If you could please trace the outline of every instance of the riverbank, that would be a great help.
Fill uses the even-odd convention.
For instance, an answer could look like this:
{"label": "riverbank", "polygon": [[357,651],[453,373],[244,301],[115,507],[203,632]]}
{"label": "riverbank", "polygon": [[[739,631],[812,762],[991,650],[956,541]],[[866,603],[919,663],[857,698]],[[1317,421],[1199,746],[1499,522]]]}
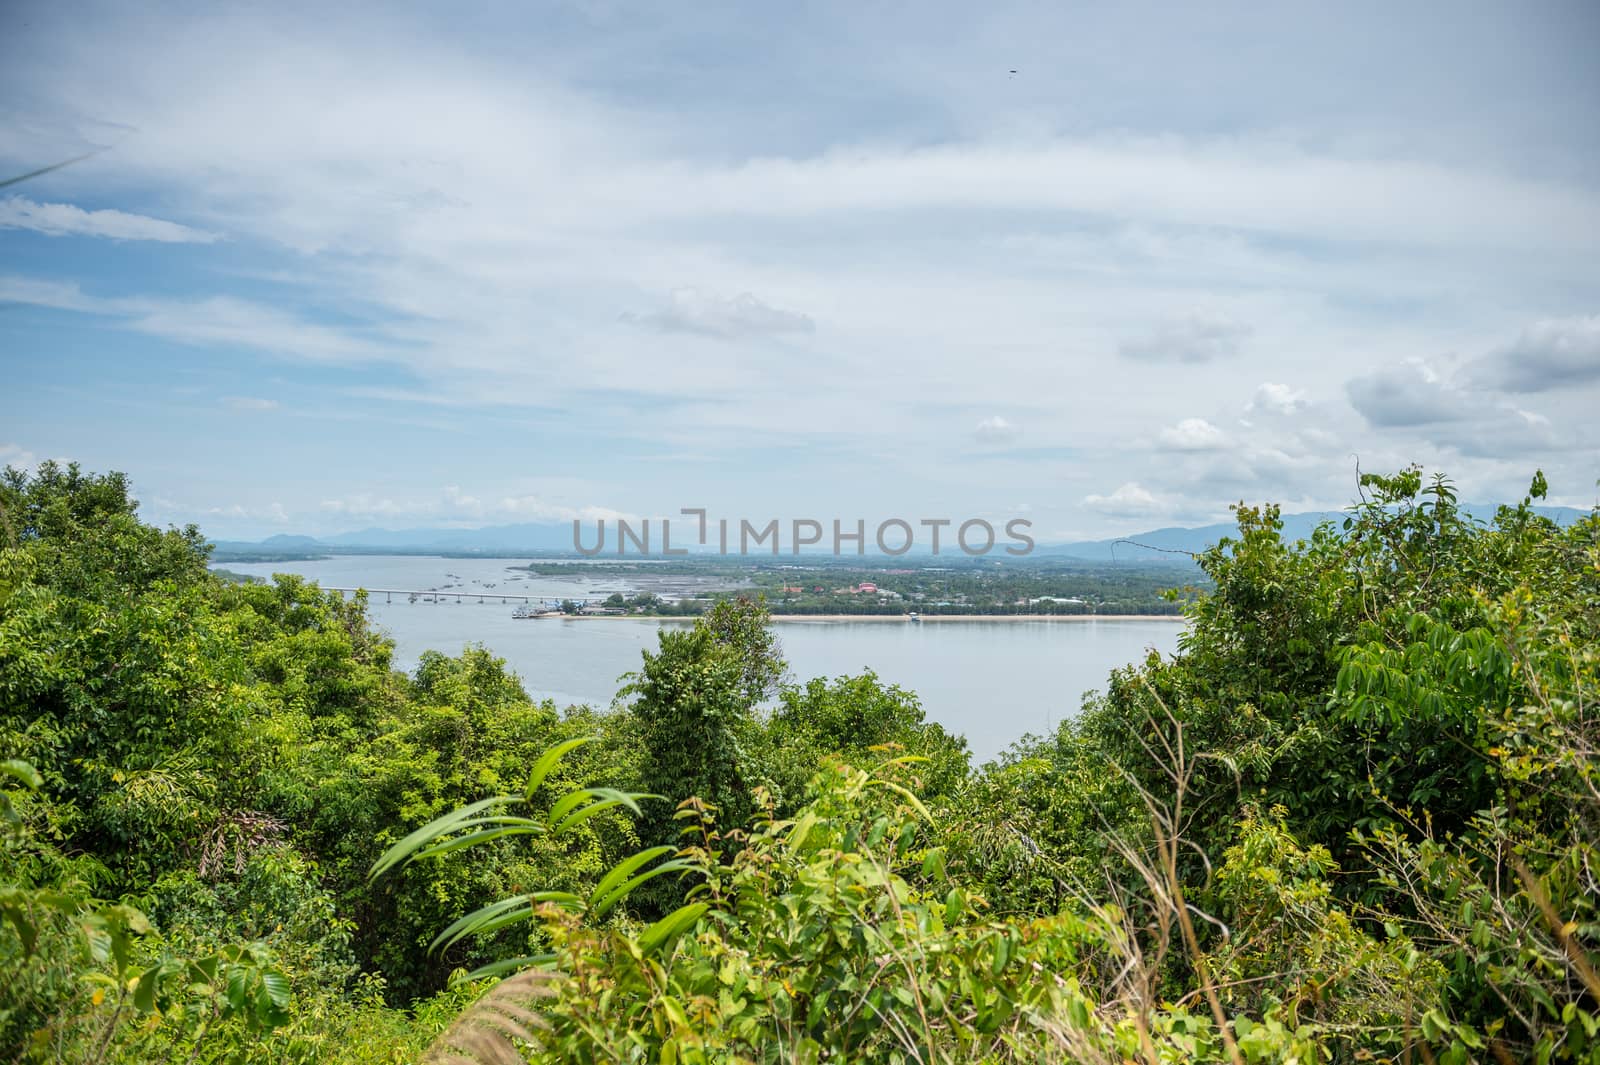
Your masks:
{"label": "riverbank", "polygon": [[[918,615],[914,623],[969,622],[1098,622],[1139,621],[1185,622],[1185,616],[1166,614],[1094,614],[1072,615],[1028,614],[1015,615],[943,614],[939,615]],[[772,613],[769,618],[776,623],[840,623],[845,622],[910,623],[914,620],[905,615],[869,614],[786,614]],[[557,615],[553,614],[528,619],[533,620],[667,621],[691,623],[696,619],[694,615],[627,614],[599,614]]]}
{"label": "riverbank", "polygon": [[[1045,614],[989,615],[976,614],[968,615],[941,614],[937,615],[920,615],[915,619],[917,623],[961,622],[1095,622],[1134,621],[1161,621],[1182,622],[1186,620],[1183,615],[1157,614],[1113,614],[1057,615]],[[770,615],[775,622],[851,622],[860,621],[883,622],[908,622],[913,620],[905,615],[803,614],[774,614]]]}

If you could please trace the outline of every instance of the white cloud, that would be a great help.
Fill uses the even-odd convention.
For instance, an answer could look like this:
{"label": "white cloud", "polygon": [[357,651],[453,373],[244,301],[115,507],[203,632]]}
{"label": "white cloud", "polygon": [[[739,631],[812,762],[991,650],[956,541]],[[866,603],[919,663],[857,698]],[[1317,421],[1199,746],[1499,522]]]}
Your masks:
{"label": "white cloud", "polygon": [[1468,376],[1487,387],[1500,387],[1514,392],[1533,393],[1600,382],[1600,314],[1538,321],[1527,327],[1514,343],[1469,367]]}
{"label": "white cloud", "polygon": [[34,279],[10,275],[0,277],[0,303],[12,303],[91,313],[104,313],[103,303],[84,295],[77,284]]}
{"label": "white cloud", "polygon": [[[1222,108],[1094,78],[1069,63],[994,87],[976,83],[968,50],[992,43],[992,28],[960,44],[915,42],[869,64],[838,63],[839,85],[791,76],[775,33],[772,48],[719,47],[715,83],[636,60],[686,31],[640,16],[572,34],[582,17],[486,46],[446,20],[421,33],[409,11],[381,21],[334,13],[308,33],[295,6],[116,15],[99,34],[66,36],[0,70],[0,84],[27,85],[34,112],[0,132],[0,156],[65,158],[45,141],[83,116],[137,132],[92,166],[64,171],[59,197],[126,208],[161,202],[202,233],[228,234],[230,256],[289,275],[242,291],[220,276],[125,276],[119,289],[0,278],[4,293],[203,349],[247,349],[289,359],[366,364],[340,382],[363,394],[350,408],[425,401],[447,422],[517,404],[582,413],[586,446],[618,482],[597,495],[621,501],[681,490],[713,461],[751,493],[778,481],[796,505],[831,504],[863,481],[861,455],[886,456],[873,488],[1032,499],[1045,469],[1068,499],[1127,483],[1185,513],[1203,494],[1334,483],[1352,451],[1427,461],[1466,420],[1417,422],[1367,396],[1377,427],[1340,402],[1307,403],[1421,353],[1484,350],[1515,335],[1526,306],[1552,318],[1593,309],[1592,263],[1600,249],[1600,192],[1568,137],[1534,145],[1536,152],[1461,150],[1436,123],[1374,132],[1372,111],[1339,114],[1320,79],[1313,109],[1282,106],[1282,81],[1246,62],[1219,80],[1187,39],[1139,38],[1185,84],[1245,86]],[[367,505],[403,512],[539,513],[556,503],[510,494],[486,478],[453,504],[374,489]],[[973,422],[1002,409],[1039,455],[967,474],[939,457],[973,447]],[[776,424],[798,448],[836,442],[849,462],[820,457],[790,480],[751,473]],[[1227,450],[1188,453],[1126,447],[1199,412],[1229,433]],[[1592,415],[1560,385],[1524,405],[1573,440]],[[1541,127],[1493,109],[1462,113],[1497,145]],[[475,456],[442,446],[420,484],[443,484]],[[1387,86],[1339,86],[1427,110],[1386,67]],[[1482,90],[1454,70],[1448,86],[1499,102],[1533,83]],[[1246,411],[1274,432],[1248,433],[1231,421],[1252,382],[1263,382]],[[337,483],[299,490],[309,502],[345,491]],[[670,468],[660,458],[685,451],[709,461]],[[1298,423],[1313,419],[1325,438],[1313,448]],[[1260,44],[1256,14],[1235,30]],[[1451,466],[1464,482],[1485,463]],[[753,30],[736,17],[716,33]]]}
{"label": "white cloud", "polygon": [[260,505],[248,505],[237,503],[225,505],[195,505],[158,496],[151,500],[151,518],[158,521],[192,521],[209,519],[213,521],[263,523],[285,527],[291,520],[291,515],[282,503],[276,501]]}
{"label": "white cloud", "polygon": [[14,443],[0,444],[0,470],[9,467],[14,468],[31,475],[39,461],[36,454]]}
{"label": "white cloud", "polygon": [[38,203],[19,195],[0,200],[0,229],[13,228],[30,230],[51,236],[73,235],[99,237],[116,240],[149,241],[168,243],[211,243],[219,239],[217,235],[169,221],[113,209],[86,210],[70,204]]}
{"label": "white cloud", "polygon": [[1443,379],[1437,371],[1421,360],[1409,360],[1397,366],[1382,368],[1350,380],[1345,388],[1351,404],[1366,420],[1369,425],[1378,428],[1417,427],[1461,420],[1472,415],[1474,407],[1473,399]]}
{"label": "white cloud", "polygon": [[1165,322],[1149,333],[1123,342],[1119,347],[1119,353],[1127,359],[1155,362],[1205,363],[1238,355],[1242,344],[1252,331],[1249,326],[1219,312],[1194,312],[1185,316]]}
{"label": "white cloud", "polygon": [[1261,384],[1244,408],[1246,414],[1259,412],[1286,416],[1293,414],[1305,405],[1305,391],[1295,390],[1284,384],[1266,382]]}
{"label": "white cloud", "polygon": [[1203,418],[1186,418],[1176,425],[1162,429],[1158,438],[1162,446],[1181,451],[1203,451],[1216,450],[1226,445],[1226,438],[1222,431]]}
{"label": "white cloud", "polygon": [[320,509],[330,514],[361,517],[412,517],[438,513],[442,505],[437,501],[399,501],[366,493],[358,493],[347,497],[321,500]]}
{"label": "white cloud", "polygon": [[1138,517],[1154,515],[1166,512],[1170,507],[1136,482],[1129,481],[1123,484],[1107,495],[1093,494],[1084,497],[1083,504],[1091,509],[1111,517]]}
{"label": "white cloud", "polygon": [[[1416,358],[1351,379],[1346,385],[1349,401],[1373,429],[1418,433],[1426,442],[1450,449],[1456,455],[1485,459],[1504,459],[1533,454],[1555,456],[1562,452],[1581,452],[1596,445],[1593,420],[1572,424],[1566,433],[1557,432],[1549,415],[1508,402],[1501,391],[1489,385],[1477,374],[1484,363],[1473,363],[1458,373]],[[1572,390],[1563,400],[1584,404],[1581,390]]]}
{"label": "white cloud", "polygon": [[1016,440],[1020,431],[1017,426],[1002,416],[993,416],[981,420],[975,428],[974,434],[979,441],[989,444],[1007,443]]}
{"label": "white cloud", "polygon": [[575,520],[594,521],[601,519],[638,521],[638,514],[595,505],[574,506],[555,502],[536,494],[509,495],[491,499],[482,498],[456,485],[445,485],[436,498],[397,499],[365,493],[321,500],[320,510],[326,514],[354,520],[377,521],[410,520],[430,520],[452,525],[492,522],[564,523]]}
{"label": "white cloud", "polygon": [[623,320],[671,332],[693,333],[730,339],[758,336],[814,332],[815,324],[807,315],[770,306],[747,292],[731,297],[723,297],[692,288],[677,288],[671,293],[668,304],[660,310],[642,315],[624,314]]}
{"label": "white cloud", "polygon": [[129,328],[195,346],[239,347],[264,351],[284,358],[342,362],[392,357],[393,349],[335,328],[312,323],[276,308],[226,296],[218,296],[192,302],[164,301],[116,301],[107,305],[117,312],[130,314]]}
{"label": "white cloud", "polygon": [[309,321],[278,308],[229,296],[217,296],[191,301],[98,297],[84,293],[78,284],[0,275],[0,303],[16,303],[105,316],[122,320],[126,328],[196,346],[238,347],[264,351],[283,358],[339,362],[357,362],[400,357],[403,346]]}

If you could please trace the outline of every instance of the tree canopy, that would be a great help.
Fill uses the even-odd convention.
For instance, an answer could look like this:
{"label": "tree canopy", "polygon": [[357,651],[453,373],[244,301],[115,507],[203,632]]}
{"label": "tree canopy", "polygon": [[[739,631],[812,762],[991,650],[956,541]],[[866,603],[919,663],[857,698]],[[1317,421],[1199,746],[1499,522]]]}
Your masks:
{"label": "tree canopy", "polygon": [[33,1062],[465,1060],[469,1061],[934,1062],[1600,1061],[1596,847],[1600,824],[1600,516],[1562,528],[1533,512],[1546,483],[1483,523],[1461,512],[1450,482],[1413,468],[1363,479],[1363,501],[1303,542],[1286,542],[1274,507],[1239,507],[1237,532],[1200,558],[1210,587],[1191,601],[1180,651],[1116,669],[1078,717],[982,767],[903,690],[864,675],[791,680],[761,601],[727,600],[687,629],[665,629],[611,710],[537,704],[489,648],[429,653],[404,674],[362,602],[291,577],[244,585],[211,575],[201,534],[142,523],[125,477],[48,464],[0,477],[0,1059]]}

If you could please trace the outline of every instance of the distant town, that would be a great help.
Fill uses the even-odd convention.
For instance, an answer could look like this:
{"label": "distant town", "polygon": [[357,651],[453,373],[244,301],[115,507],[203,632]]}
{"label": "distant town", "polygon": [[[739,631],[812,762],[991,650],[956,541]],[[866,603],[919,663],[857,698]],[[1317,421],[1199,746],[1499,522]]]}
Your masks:
{"label": "distant town", "polygon": [[[1176,615],[1202,579],[1198,570],[1186,564],[1145,563],[1113,565],[1059,560],[863,566],[758,563],[743,559],[708,559],[677,562],[599,563],[588,573],[625,577],[642,588],[635,595],[613,594],[602,601],[562,603],[562,611],[571,614],[690,616],[702,613],[719,599],[740,595],[761,596],[777,616],[969,616]],[[531,562],[526,569],[543,577],[570,574],[569,562]],[[685,587],[684,579],[705,582],[704,588]]]}

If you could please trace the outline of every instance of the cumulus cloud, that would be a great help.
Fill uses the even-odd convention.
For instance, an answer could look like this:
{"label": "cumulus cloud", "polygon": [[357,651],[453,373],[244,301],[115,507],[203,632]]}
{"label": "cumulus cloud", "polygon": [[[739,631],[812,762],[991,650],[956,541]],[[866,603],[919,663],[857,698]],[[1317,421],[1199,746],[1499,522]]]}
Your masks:
{"label": "cumulus cloud", "polygon": [[26,473],[31,473],[37,465],[39,460],[36,454],[14,443],[0,444],[0,469],[13,468],[20,470]]}
{"label": "cumulus cloud", "polygon": [[[1515,341],[1452,370],[1450,361],[1431,363],[1415,358],[1356,377],[1345,384],[1349,401],[1371,428],[1415,432],[1430,444],[1446,447],[1465,457],[1490,460],[1531,454],[1580,453],[1598,445],[1593,419],[1582,413],[1595,402],[1593,386],[1600,383],[1600,315],[1540,320],[1524,328]],[[1508,395],[1539,393],[1544,410],[1531,409],[1527,402]]]}
{"label": "cumulus cloud", "polygon": [[1019,434],[1019,427],[1002,416],[994,416],[980,420],[973,433],[981,443],[1006,443],[1015,440]]}
{"label": "cumulus cloud", "polygon": [[1220,449],[1227,441],[1222,431],[1203,418],[1187,418],[1172,426],[1162,429],[1158,438],[1163,447],[1181,451],[1207,451]]}
{"label": "cumulus cloud", "polygon": [[1445,381],[1440,375],[1425,364],[1417,361],[1408,361],[1397,366],[1383,368],[1351,380],[1346,385],[1346,393],[1353,406],[1373,428],[1398,428],[1427,426],[1456,421],[1471,416],[1473,405],[1471,398]]}
{"label": "cumulus cloud", "polygon": [[1468,377],[1476,383],[1520,393],[1544,392],[1571,386],[1600,382],[1600,314],[1543,320],[1526,327],[1514,343],[1488,356],[1469,368]]}
{"label": "cumulus cloud", "polygon": [[1590,430],[1557,435],[1550,417],[1507,401],[1497,390],[1478,388],[1470,372],[1447,377],[1422,361],[1412,360],[1350,380],[1345,387],[1351,403],[1373,429],[1418,430],[1427,441],[1475,458],[1495,458],[1553,450],[1570,450],[1587,446]]}
{"label": "cumulus cloud", "polygon": [[87,210],[69,204],[39,203],[18,195],[0,201],[0,229],[10,228],[30,230],[51,236],[90,236],[118,240],[172,243],[211,243],[219,239],[218,235],[169,221],[113,209]]}
{"label": "cumulus cloud", "polygon": [[1167,321],[1145,335],[1124,341],[1118,348],[1123,357],[1140,361],[1190,363],[1203,363],[1228,358],[1238,354],[1244,341],[1252,331],[1248,325],[1220,312],[1194,312],[1185,316]]}
{"label": "cumulus cloud", "polygon": [[1086,507],[1112,517],[1129,517],[1148,516],[1165,512],[1170,508],[1138,483],[1130,481],[1123,484],[1109,494],[1091,494],[1084,497],[1083,502]]}
{"label": "cumulus cloud", "polygon": [[1265,382],[1259,386],[1252,397],[1246,404],[1244,410],[1246,414],[1261,413],[1287,415],[1293,414],[1305,405],[1305,393],[1284,384]]}
{"label": "cumulus cloud", "polygon": [[724,297],[693,288],[680,288],[673,291],[666,306],[654,312],[641,315],[627,314],[623,316],[625,321],[670,332],[690,333],[732,339],[761,335],[812,333],[816,326],[808,315],[771,306],[747,292],[731,297]]}
{"label": "cumulus cloud", "polygon": [[1441,426],[1436,434],[1437,441],[1466,456],[1502,461],[1509,456],[1564,450],[1583,445],[1583,441],[1569,437],[1565,442],[1555,431],[1548,417],[1507,404],[1490,407],[1473,420]]}

